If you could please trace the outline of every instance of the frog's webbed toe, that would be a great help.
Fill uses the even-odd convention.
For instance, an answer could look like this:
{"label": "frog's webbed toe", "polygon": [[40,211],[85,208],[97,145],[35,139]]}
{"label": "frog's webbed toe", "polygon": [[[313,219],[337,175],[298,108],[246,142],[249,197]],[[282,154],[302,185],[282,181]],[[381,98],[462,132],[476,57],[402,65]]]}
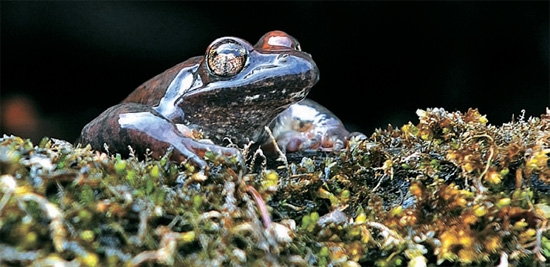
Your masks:
{"label": "frog's webbed toe", "polygon": [[349,140],[353,138],[360,141],[363,141],[369,138],[364,134],[361,132],[350,132],[346,138],[348,140]]}
{"label": "frog's webbed toe", "polygon": [[[206,152],[210,151],[217,155],[229,157],[235,157],[237,161],[241,168],[244,168],[244,160],[239,150],[235,148],[225,147],[192,139],[188,137],[183,137],[176,143],[180,144],[175,144],[172,142],[176,150],[184,157],[189,160],[198,165],[203,169],[207,168],[206,167],[206,161],[203,159]],[[177,159],[175,160],[182,161]]]}
{"label": "frog's webbed toe", "polygon": [[200,160],[199,154],[203,156],[206,151],[211,151],[217,155],[222,155],[228,157],[235,157],[243,169],[245,165],[245,161],[238,149],[234,148],[220,146],[215,144],[212,140],[208,139],[193,139],[193,133],[195,129],[200,131],[200,127],[194,126],[190,127],[186,125],[177,123],[173,125],[175,125],[177,129],[183,136],[188,137],[181,142],[188,148],[192,154],[196,154],[194,158],[198,157]]}

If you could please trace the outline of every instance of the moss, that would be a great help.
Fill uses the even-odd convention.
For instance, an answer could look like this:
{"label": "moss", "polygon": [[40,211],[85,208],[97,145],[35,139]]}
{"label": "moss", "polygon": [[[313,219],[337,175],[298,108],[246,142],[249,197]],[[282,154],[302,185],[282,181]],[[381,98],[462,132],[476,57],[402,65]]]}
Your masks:
{"label": "moss", "polygon": [[243,170],[236,166],[235,158],[228,160],[213,153],[205,155],[209,163],[208,173],[202,174],[190,163],[177,164],[168,160],[169,154],[158,160],[97,153],[89,147],[75,147],[65,141],[45,138],[37,145],[16,136],[4,136],[0,141],[0,264],[9,266],[68,264],[87,266],[123,265],[128,266],[175,265],[179,266],[246,265],[345,266],[415,266],[438,265],[473,266],[499,265],[526,266],[541,265],[550,255],[550,233],[547,226],[550,215],[550,171],[548,163],[550,132],[550,113],[527,119],[523,117],[500,126],[490,125],[487,118],[474,109],[464,112],[448,112],[442,109],[418,110],[419,122],[377,130],[366,139],[355,138],[348,141],[345,149],[335,153],[307,152],[288,154],[283,161],[256,153],[243,152],[254,157]]}

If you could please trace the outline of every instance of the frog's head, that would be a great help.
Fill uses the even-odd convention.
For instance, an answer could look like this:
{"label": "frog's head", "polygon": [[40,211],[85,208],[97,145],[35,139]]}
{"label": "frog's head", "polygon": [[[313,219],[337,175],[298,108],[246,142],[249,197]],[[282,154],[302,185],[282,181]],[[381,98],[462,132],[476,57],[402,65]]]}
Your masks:
{"label": "frog's head", "polygon": [[319,80],[319,71],[310,54],[302,51],[297,40],[291,36],[281,31],[273,31],[265,34],[255,46],[239,38],[231,37],[225,37],[217,39],[209,45],[205,55],[195,73],[194,85],[186,92],[179,105],[185,115],[185,121],[193,124],[200,125],[211,139],[218,141],[226,137],[231,137],[234,141],[243,142],[249,139],[254,140],[258,139],[263,129],[267,125],[279,114],[291,105],[300,101],[305,98],[311,87]]}

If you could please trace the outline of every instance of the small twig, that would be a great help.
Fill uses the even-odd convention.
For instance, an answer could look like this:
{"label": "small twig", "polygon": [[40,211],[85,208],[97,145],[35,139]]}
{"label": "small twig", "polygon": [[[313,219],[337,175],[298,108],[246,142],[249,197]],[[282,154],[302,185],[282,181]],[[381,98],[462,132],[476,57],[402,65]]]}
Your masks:
{"label": "small twig", "polygon": [[380,186],[382,181],[385,179],[383,178],[387,176],[386,175],[382,175],[382,178],[381,176],[377,184],[371,191],[371,193],[375,192]]}
{"label": "small twig", "polygon": [[265,130],[268,134],[276,152],[277,152],[279,156],[278,160],[283,161],[287,170],[289,167],[286,155],[285,154],[279,147],[274,136],[269,128],[270,127],[265,126],[264,128]]}
{"label": "small twig", "polygon": [[253,187],[249,185],[247,185],[247,190],[254,198],[261,215],[264,225],[264,227],[268,230],[271,225],[271,221],[267,207],[265,203],[257,190]]}
{"label": "small twig", "polygon": [[485,137],[490,140],[491,146],[489,149],[490,152],[488,160],[483,172],[480,175],[476,181],[477,186],[480,192],[483,193],[486,189],[483,185],[481,181],[482,181],[482,179],[488,171],[492,163],[492,159],[494,155],[494,151],[493,147],[494,139],[490,136],[486,134],[481,134],[483,135],[477,135],[469,137],[465,139],[465,142],[473,138],[478,138]]}

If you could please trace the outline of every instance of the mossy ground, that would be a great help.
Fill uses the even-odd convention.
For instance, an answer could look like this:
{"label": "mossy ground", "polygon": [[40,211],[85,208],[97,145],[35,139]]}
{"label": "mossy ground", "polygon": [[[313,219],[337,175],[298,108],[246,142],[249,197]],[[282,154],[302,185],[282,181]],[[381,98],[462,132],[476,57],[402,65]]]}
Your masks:
{"label": "mossy ground", "polygon": [[419,122],[376,131],[366,139],[351,139],[343,151],[289,154],[278,160],[248,151],[244,154],[257,157],[243,170],[230,159],[207,153],[209,169],[205,177],[189,163],[176,164],[165,158],[157,160],[98,153],[87,147],[74,147],[66,141],[45,138],[37,145],[16,136],[0,137],[0,266],[50,266],[61,264],[68,266],[352,266],[542,266],[550,255],[550,234],[548,230],[550,182],[548,155],[550,151],[550,110],[539,117],[518,119],[500,126],[494,126],[474,108],[464,112],[448,112],[442,109],[418,110]]}

